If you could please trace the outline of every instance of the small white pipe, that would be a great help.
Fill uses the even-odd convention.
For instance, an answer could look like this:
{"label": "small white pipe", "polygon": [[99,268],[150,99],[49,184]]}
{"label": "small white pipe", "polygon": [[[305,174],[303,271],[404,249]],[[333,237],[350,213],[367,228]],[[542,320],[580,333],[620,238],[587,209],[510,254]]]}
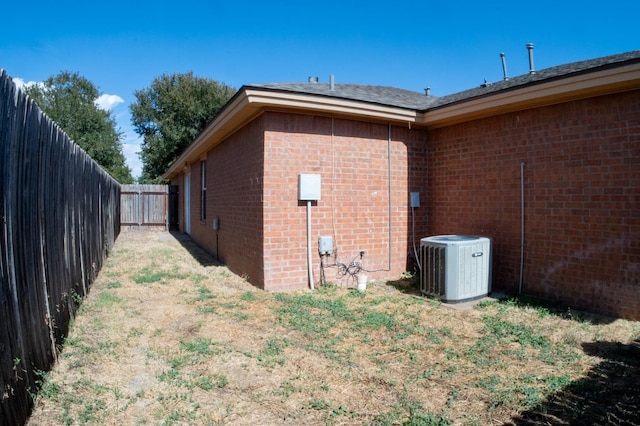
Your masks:
{"label": "small white pipe", "polygon": [[388,236],[389,241],[388,244],[388,270],[391,271],[392,267],[392,244],[393,230],[392,221],[393,217],[392,192],[392,170],[391,147],[392,142],[391,137],[391,124],[389,121],[388,128],[387,155],[388,177],[388,219],[389,223]]}
{"label": "small white pipe", "polygon": [[311,202],[309,199],[307,202],[307,235],[308,257],[308,274],[309,282],[311,290],[314,290],[314,283],[313,270],[312,255],[311,222]]}
{"label": "small white pipe", "polygon": [[525,220],[524,181],[524,168],[527,163],[521,162],[520,166],[521,170],[521,243],[520,264],[520,268],[519,289],[518,294],[522,294],[523,280],[524,253],[525,245]]}

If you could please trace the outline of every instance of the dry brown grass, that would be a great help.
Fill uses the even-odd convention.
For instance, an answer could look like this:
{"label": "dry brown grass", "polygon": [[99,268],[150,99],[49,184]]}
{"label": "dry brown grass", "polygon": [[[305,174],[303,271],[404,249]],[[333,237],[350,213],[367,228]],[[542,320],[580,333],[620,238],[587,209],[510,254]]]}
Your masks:
{"label": "dry brown grass", "polygon": [[[513,302],[489,302],[471,310],[455,310],[412,294],[406,282],[373,284],[364,292],[330,286],[317,291],[276,294],[260,291],[213,261],[191,244],[160,231],[121,234],[109,259],[76,318],[58,363],[48,376],[38,398],[29,425],[70,424],[235,424],[239,425],[392,424],[539,424],[572,422],[599,411],[584,412],[569,403],[585,396],[593,373],[608,359],[603,351],[584,351],[588,345],[612,344],[635,352],[640,334],[640,323],[591,317],[574,318],[565,311],[559,315],[547,309]],[[637,363],[629,362],[625,368],[637,377]]]}

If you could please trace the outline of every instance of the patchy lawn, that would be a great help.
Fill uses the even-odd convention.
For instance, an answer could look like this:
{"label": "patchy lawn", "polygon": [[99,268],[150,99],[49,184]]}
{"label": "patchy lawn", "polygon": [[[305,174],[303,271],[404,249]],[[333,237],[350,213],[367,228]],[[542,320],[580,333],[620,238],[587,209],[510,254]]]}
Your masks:
{"label": "patchy lawn", "polygon": [[455,310],[417,295],[406,281],[372,284],[365,292],[328,285],[314,292],[269,293],[256,289],[218,264],[192,244],[161,232],[130,232],[120,236],[107,263],[75,319],[57,365],[46,375],[29,424],[155,425],[210,424],[259,425],[318,425],[570,424],[637,424],[640,405],[640,323],[590,316],[573,311],[539,306],[516,299],[483,302],[470,310]]}

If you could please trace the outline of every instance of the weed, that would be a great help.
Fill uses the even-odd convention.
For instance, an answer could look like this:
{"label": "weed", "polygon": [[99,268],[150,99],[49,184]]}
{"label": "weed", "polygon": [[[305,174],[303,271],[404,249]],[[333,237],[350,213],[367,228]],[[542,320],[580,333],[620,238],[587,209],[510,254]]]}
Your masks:
{"label": "weed", "polygon": [[233,315],[234,318],[236,318],[241,321],[245,321],[252,317],[250,316],[252,315],[242,312],[234,312]]}
{"label": "weed", "polygon": [[256,292],[250,291],[245,291],[240,297],[240,299],[244,301],[253,302],[258,300],[258,297],[256,296]]}
{"label": "weed", "polygon": [[82,296],[79,294],[73,289],[70,290],[72,300],[78,305],[80,304],[82,300]]}
{"label": "weed", "polygon": [[216,385],[218,388],[222,388],[226,387],[229,382],[228,378],[224,374],[220,374],[217,376],[217,380]]}
{"label": "weed", "polygon": [[195,379],[193,384],[199,388],[205,390],[211,390],[215,388],[216,387],[213,380],[210,376],[205,375],[199,377]]}
{"label": "weed", "polygon": [[199,301],[204,301],[216,298],[217,297],[211,290],[206,287],[201,286],[199,287],[198,288],[198,295],[196,299],[194,300]]}
{"label": "weed", "polygon": [[528,346],[539,349],[549,347],[551,344],[548,338],[544,336],[535,333],[532,327],[523,324],[507,321],[497,316],[489,316],[482,318],[485,325],[485,330],[500,339],[505,339],[510,341],[519,343],[524,346]]}
{"label": "weed", "polygon": [[362,316],[360,320],[357,320],[365,327],[373,328],[375,329],[384,327],[388,330],[395,328],[397,324],[394,316],[391,315],[385,312],[373,311],[365,311]]}
{"label": "weed", "polygon": [[564,374],[559,376],[552,375],[544,378],[544,382],[546,386],[546,391],[549,393],[554,393],[563,388],[569,385],[571,382],[570,376],[568,374]]}
{"label": "weed", "polygon": [[274,393],[276,395],[281,396],[286,399],[287,398],[297,391],[296,387],[292,385],[289,381],[284,381],[286,382],[281,383],[279,387]]}
{"label": "weed", "polygon": [[192,282],[196,284],[200,284],[203,281],[207,279],[207,276],[202,274],[196,273],[192,273],[189,277]]}
{"label": "weed", "polygon": [[[45,398],[53,401],[57,401],[60,393],[60,387],[55,383],[48,380],[48,373],[45,371],[35,369],[34,371],[35,377],[36,375],[35,383],[38,389],[38,394]],[[31,395],[35,402],[36,395],[35,393]],[[14,364],[15,366],[15,359]]]}
{"label": "weed", "polygon": [[200,314],[209,315],[207,314],[212,314],[216,312],[214,308],[209,306],[204,306],[206,307],[199,307],[197,308],[197,312]]}
{"label": "weed", "polygon": [[81,423],[102,423],[101,419],[107,407],[105,403],[99,399],[89,400],[84,402],[83,408],[79,415],[79,419]]}
{"label": "weed", "polygon": [[499,302],[498,300],[480,300],[474,307],[474,309],[479,310],[487,310],[488,308],[496,306]]}
{"label": "weed", "polygon": [[118,281],[113,281],[106,283],[106,288],[111,289],[119,288],[122,286],[120,282]]}
{"label": "weed", "polygon": [[181,347],[185,350],[194,354],[201,355],[210,355],[214,353],[214,351],[211,347],[212,343],[211,339],[198,338],[190,341],[184,341],[180,342]]}
{"label": "weed", "polygon": [[444,426],[452,423],[443,414],[438,415],[427,412],[418,402],[402,397],[399,403],[395,403],[391,411],[377,415],[371,423],[372,426],[384,426],[400,424],[410,426]]}
{"label": "weed", "polygon": [[151,267],[144,267],[136,274],[132,277],[134,281],[138,284],[148,284],[157,282],[162,283],[172,279],[184,279],[189,276],[175,272],[156,270]]}
{"label": "weed", "polygon": [[288,344],[287,340],[280,341],[270,338],[263,349],[256,357],[258,360],[260,365],[267,367],[273,367],[274,365],[278,365],[282,366],[286,363],[286,359],[284,356],[284,349]]}
{"label": "weed", "polygon": [[322,399],[314,399],[310,401],[309,400],[308,405],[309,407],[316,410],[325,410],[329,408],[330,404],[324,400]]}
{"label": "weed", "polygon": [[132,327],[129,331],[127,335],[127,337],[138,337],[142,336],[143,332],[139,329],[135,327]]}

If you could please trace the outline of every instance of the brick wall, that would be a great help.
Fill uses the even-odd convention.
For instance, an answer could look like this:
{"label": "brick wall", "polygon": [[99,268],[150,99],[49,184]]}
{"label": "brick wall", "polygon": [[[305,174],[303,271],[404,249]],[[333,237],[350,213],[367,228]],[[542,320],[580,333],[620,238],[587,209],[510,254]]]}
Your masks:
{"label": "brick wall", "polygon": [[503,115],[431,131],[428,146],[428,234],[463,233],[494,237],[493,288],[517,292],[520,270],[520,164],[525,161],[525,224],[524,293],[562,301],[577,308],[634,319],[640,319],[640,90]]}
{"label": "brick wall", "polygon": [[[191,237],[193,241],[224,263],[235,273],[248,279],[255,285],[261,288],[265,285],[262,261],[263,250],[262,245],[263,232],[262,217],[263,145],[262,118],[258,118],[209,151],[206,156],[207,174],[206,220],[200,220],[200,161],[193,163],[191,170]],[[180,229],[184,231],[184,193],[183,177],[181,176],[171,183],[180,185]],[[213,228],[213,217],[219,217],[220,228],[217,233]]]}
{"label": "brick wall", "polygon": [[[393,127],[391,131],[391,225],[389,210],[388,125],[304,115],[269,112],[264,115],[265,127],[264,222],[264,256],[265,286],[272,290],[307,288],[307,235],[306,202],[298,200],[298,175],[305,173],[321,174],[322,188],[321,200],[312,204],[312,251],[314,279],[319,280],[320,260],[317,250],[317,238],[322,235],[332,235],[337,254],[328,261],[348,263],[362,250],[366,251],[363,262],[369,278],[396,277],[407,269],[407,254],[410,246],[408,192],[424,188],[426,176],[426,135],[424,131]],[[336,277],[336,268],[328,268],[325,273],[328,281],[350,285],[354,284],[353,279]],[[418,209],[418,236],[425,233],[423,216],[427,209]]]}

